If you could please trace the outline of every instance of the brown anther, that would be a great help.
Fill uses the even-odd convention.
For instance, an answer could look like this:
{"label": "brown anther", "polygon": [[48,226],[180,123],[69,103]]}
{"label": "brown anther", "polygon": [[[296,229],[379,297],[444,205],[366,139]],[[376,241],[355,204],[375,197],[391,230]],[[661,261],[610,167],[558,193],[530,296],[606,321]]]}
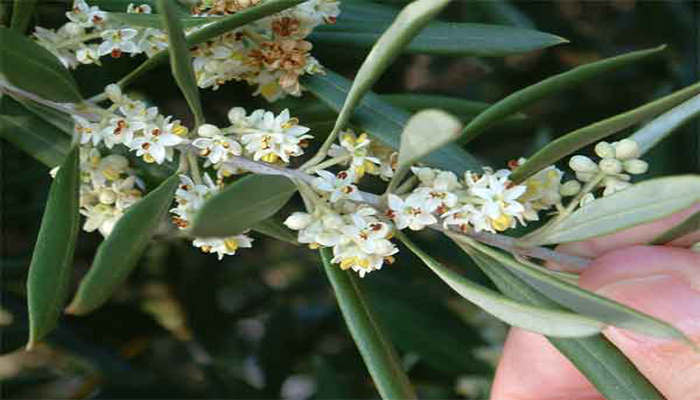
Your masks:
{"label": "brown anther", "polygon": [[154,136],[159,136],[161,134],[161,130],[158,128],[154,128],[156,129],[152,130],[151,134]]}
{"label": "brown anther", "polygon": [[377,224],[375,223],[370,225],[370,229],[374,231],[378,231],[382,229],[382,225],[381,224]]}
{"label": "brown anther", "polygon": [[391,209],[387,209],[384,215],[391,219],[394,219],[396,217],[396,213],[392,210]]}
{"label": "brown anther", "polygon": [[337,177],[340,179],[346,179],[347,177],[347,173],[346,171],[342,171],[337,174]]}
{"label": "brown anther", "polygon": [[140,146],[145,150],[146,150],[150,147],[150,143],[146,142],[147,143],[144,143]]}
{"label": "brown anther", "polygon": [[512,170],[514,170],[520,166],[519,162],[516,160],[510,160],[509,162],[508,160],[507,166]]}
{"label": "brown anther", "polygon": [[122,51],[119,49],[113,49],[111,53],[111,56],[114,58],[120,58],[122,54]]}

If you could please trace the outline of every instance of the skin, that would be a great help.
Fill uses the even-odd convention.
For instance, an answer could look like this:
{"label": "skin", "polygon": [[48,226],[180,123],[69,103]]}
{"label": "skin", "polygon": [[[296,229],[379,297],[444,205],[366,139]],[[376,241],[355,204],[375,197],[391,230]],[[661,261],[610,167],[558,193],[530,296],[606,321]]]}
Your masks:
{"label": "skin", "polygon": [[[579,276],[581,286],[668,322],[680,329],[694,342],[700,346],[700,254],[686,248],[700,240],[700,232],[695,232],[665,246],[649,246],[645,244],[661,233],[674,226],[700,208],[699,204],[690,209],[661,220],[611,235],[584,242],[562,245],[557,250],[591,258],[594,263]],[[552,346],[543,336],[513,328],[509,333],[495,379],[491,400],[593,400],[604,399],[573,365]],[[623,352],[668,400],[700,400],[700,353],[678,340],[659,339],[612,327],[604,331],[605,336]],[[563,266],[552,265],[553,268],[563,270]]]}

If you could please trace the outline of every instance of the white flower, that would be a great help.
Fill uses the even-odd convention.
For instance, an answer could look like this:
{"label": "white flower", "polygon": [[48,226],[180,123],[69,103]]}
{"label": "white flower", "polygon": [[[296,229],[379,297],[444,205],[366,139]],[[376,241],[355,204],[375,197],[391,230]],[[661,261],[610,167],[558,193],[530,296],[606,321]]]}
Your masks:
{"label": "white flower", "polygon": [[129,13],[150,14],[152,11],[151,7],[147,4],[136,6],[132,3],[130,3],[127,8],[127,13]]}
{"label": "white flower", "polygon": [[133,40],[138,34],[138,30],[131,28],[124,28],[120,29],[113,29],[105,30],[101,35],[103,41],[98,48],[98,53],[101,55],[111,54],[115,58],[120,57],[122,53],[131,53],[135,54],[140,52],[139,48]]}
{"label": "white flower", "polygon": [[363,199],[357,188],[353,183],[355,181],[354,174],[350,171],[341,171],[337,176],[325,170],[315,172],[319,175],[312,183],[315,188],[321,192],[329,193],[331,203],[334,203],[342,199],[347,199],[357,201],[362,201]]}
{"label": "white flower", "polygon": [[80,213],[87,218],[82,228],[87,232],[92,232],[98,230],[104,237],[108,237],[119,219],[123,215],[123,211],[119,210],[118,208],[103,204],[97,204],[95,205],[91,205],[81,208]]}
{"label": "white flower", "polygon": [[75,132],[80,135],[80,140],[81,144],[85,144],[90,143],[94,146],[98,145],[103,139],[101,130],[98,124],[92,123],[86,119],[80,116],[74,115],[73,117],[75,124]]}
{"label": "white flower", "polygon": [[396,225],[397,229],[401,230],[407,227],[415,231],[423,229],[426,226],[437,223],[437,219],[423,208],[424,205],[422,196],[411,195],[405,200],[393,194],[388,194],[388,207],[387,216],[393,220]]}
{"label": "white flower", "polygon": [[561,180],[563,176],[563,172],[554,166],[551,166],[544,169],[522,183],[527,187],[526,191],[518,200],[525,205],[530,203],[534,211],[547,209],[553,206],[561,203]]}
{"label": "white flower", "polygon": [[422,203],[422,207],[429,213],[435,212],[442,214],[446,212],[457,204],[458,198],[454,191],[461,188],[457,176],[453,173],[449,171],[426,171],[429,169],[419,168],[415,168],[423,176],[423,180],[419,177],[422,183],[427,182],[431,182],[425,186],[415,189],[411,195],[418,197],[415,201],[417,203]]}
{"label": "white flower", "polygon": [[145,122],[135,119],[131,119],[119,117],[114,117],[109,120],[109,125],[103,130],[102,134],[106,147],[111,149],[116,144],[123,144],[128,146],[134,138],[136,132],[147,130],[148,126]]}
{"label": "white flower", "polygon": [[105,21],[107,14],[99,9],[99,7],[95,6],[90,7],[85,0],[75,0],[72,10],[66,13],[66,17],[71,21],[83,27],[88,28],[99,25]]}
{"label": "white flower", "polygon": [[100,64],[99,59],[100,55],[96,46],[84,46],[77,50],[76,55],[76,60],[82,64]]}
{"label": "white flower", "polygon": [[500,170],[493,174],[485,173],[483,177],[470,188],[470,193],[477,198],[473,201],[480,206],[480,210],[488,220],[491,229],[485,229],[491,231],[502,231],[516,226],[516,219],[523,222],[523,216],[525,209],[521,203],[517,201],[519,197],[523,195],[527,188],[523,185],[517,185],[513,186],[508,179],[510,171],[504,170]]}
{"label": "white flower", "polygon": [[138,43],[139,52],[144,52],[149,58],[163,50],[167,49],[168,45],[168,39],[166,34],[160,30],[152,28],[146,28],[142,33],[140,41]]}
{"label": "white flower", "polygon": [[216,164],[220,162],[225,162],[229,160],[231,156],[240,156],[242,153],[242,147],[237,141],[229,137],[222,135],[220,130],[215,125],[205,124],[198,129],[198,133],[201,137],[192,142],[193,146],[201,150],[200,155],[207,158],[212,164]]}
{"label": "white flower", "polygon": [[129,147],[136,152],[137,156],[143,156],[144,160],[149,163],[154,162],[161,164],[169,155],[167,150],[171,147],[175,146],[183,142],[183,138],[164,129],[163,126],[167,126],[167,118],[161,126],[156,126],[147,130],[144,136],[134,139],[129,143]]}
{"label": "white flower", "polygon": [[351,130],[343,132],[340,136],[340,145],[333,144],[329,150],[328,154],[332,157],[344,157],[349,158],[349,162],[344,163],[351,165],[358,182],[366,172],[376,176],[379,172],[378,166],[382,164],[378,158],[371,156],[369,149],[371,142],[366,133],[356,136]]}
{"label": "white flower", "polygon": [[313,221],[313,217],[309,214],[304,212],[295,212],[288,217],[284,222],[287,227],[293,230],[300,230],[304,229],[310,225]]}
{"label": "white flower", "polygon": [[279,157],[285,162],[289,162],[289,157],[302,155],[303,151],[300,145],[301,141],[313,137],[306,134],[310,128],[298,125],[298,119],[290,117],[289,110],[285,109],[276,118],[272,112],[261,110],[254,111],[247,119],[246,123],[248,127],[232,128],[235,133],[243,134],[241,140],[245,145],[248,152],[252,153],[255,160],[262,160],[268,162],[275,162]]}
{"label": "white flower", "polygon": [[204,239],[198,238],[193,241],[193,245],[199,248],[206,253],[216,253],[220,261],[225,255],[235,255],[237,250],[240,248],[251,248],[253,239],[243,233],[239,235],[233,236],[226,238],[210,238]]}

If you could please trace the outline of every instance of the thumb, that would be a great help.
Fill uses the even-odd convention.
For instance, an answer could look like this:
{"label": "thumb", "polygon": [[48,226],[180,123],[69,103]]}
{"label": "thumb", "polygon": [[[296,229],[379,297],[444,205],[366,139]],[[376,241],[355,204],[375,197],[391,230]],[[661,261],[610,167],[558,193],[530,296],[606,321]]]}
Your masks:
{"label": "thumb", "polygon": [[[684,249],[655,246],[637,246],[610,252],[599,258],[581,275],[580,284],[584,287],[669,323],[681,330],[696,343],[700,345],[700,254]],[[680,340],[660,339],[617,328],[611,327],[605,330],[605,334],[669,400],[700,399],[700,354]]]}

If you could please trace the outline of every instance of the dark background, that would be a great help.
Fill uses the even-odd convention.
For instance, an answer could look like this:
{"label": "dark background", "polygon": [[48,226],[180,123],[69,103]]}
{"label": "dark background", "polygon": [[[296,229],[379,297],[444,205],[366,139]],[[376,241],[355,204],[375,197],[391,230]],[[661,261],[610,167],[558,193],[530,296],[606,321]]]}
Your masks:
{"label": "dark background", "polygon": [[[0,260],[2,307],[0,314],[1,346],[0,370],[3,398],[294,398],[378,398],[365,367],[347,331],[315,252],[255,235],[254,247],[217,263],[215,256],[203,254],[182,240],[165,235],[151,245],[134,273],[109,304],[87,317],[65,317],[46,343],[32,354],[16,351],[27,339],[25,278],[50,183],[49,169],[2,140],[2,256]],[[545,100],[526,110],[528,120],[492,129],[467,147],[499,169],[510,159],[528,155],[557,136],[637,106],[695,82],[700,70],[700,3],[684,1],[566,1],[468,2],[455,0],[442,19],[527,26],[567,38],[570,43],[516,57],[492,59],[403,56],[384,75],[374,91],[381,93],[429,93],[494,103],[514,91],[581,64],[630,51],[669,44],[662,54]],[[405,250],[401,252],[395,264],[370,275],[361,281],[422,398],[485,398],[505,328],[455,295]],[[700,172],[700,132],[697,123],[690,124],[646,157],[652,167],[648,176]],[[167,114],[188,115],[178,90],[164,68],[137,83],[138,92]],[[206,112],[221,119],[232,106],[265,107],[245,85],[229,84],[205,97]],[[88,95],[131,70],[141,58],[106,61],[104,68],[82,67],[75,75]],[[476,281],[490,284],[457,249],[431,232],[416,236],[423,247]],[[322,64],[351,78],[367,51],[320,47],[313,52]],[[75,285],[88,268],[101,235],[81,233],[76,254]],[[48,2],[40,8],[38,25],[50,27],[61,23],[65,2]],[[318,144],[333,121],[315,121],[313,133]],[[281,215],[303,207],[297,198]]]}

